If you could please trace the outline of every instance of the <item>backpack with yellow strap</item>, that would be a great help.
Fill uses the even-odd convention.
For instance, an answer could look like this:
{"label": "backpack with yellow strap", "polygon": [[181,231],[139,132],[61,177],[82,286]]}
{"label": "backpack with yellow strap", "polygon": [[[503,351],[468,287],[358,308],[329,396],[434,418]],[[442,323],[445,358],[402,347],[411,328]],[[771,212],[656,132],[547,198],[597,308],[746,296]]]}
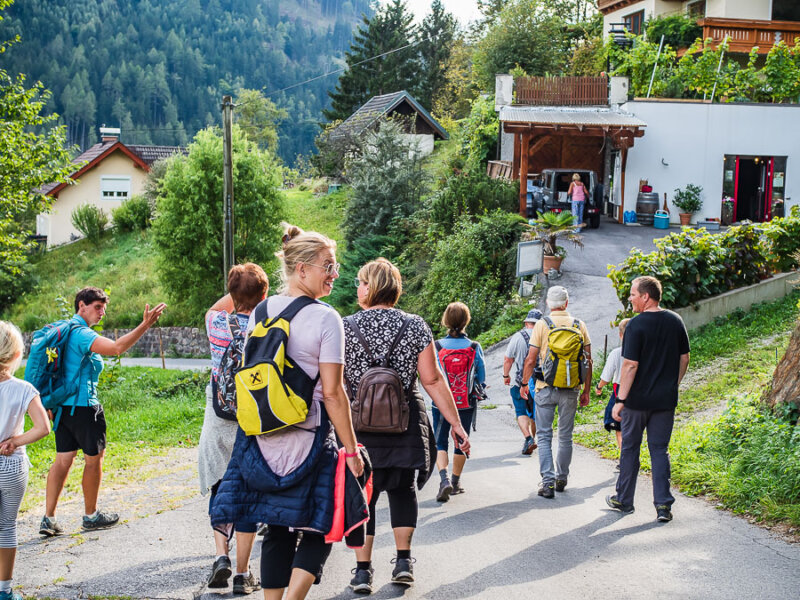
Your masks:
{"label": "backpack with yellow strap", "polygon": [[267,312],[268,298],[261,302],[254,310],[255,327],[245,342],[240,369],[236,372],[237,420],[246,435],[258,435],[271,432],[303,422],[307,416],[319,376],[311,379],[287,353],[287,346],[290,333],[290,322],[301,309],[317,302],[313,298],[302,296],[295,299],[278,316],[270,318]]}
{"label": "backpack with yellow strap", "polygon": [[584,356],[584,339],[579,322],[576,318],[571,325],[557,327],[551,319],[545,316],[543,319],[549,328],[547,351],[542,364],[542,371],[544,382],[555,388],[572,389],[584,382],[586,371],[586,366]]}

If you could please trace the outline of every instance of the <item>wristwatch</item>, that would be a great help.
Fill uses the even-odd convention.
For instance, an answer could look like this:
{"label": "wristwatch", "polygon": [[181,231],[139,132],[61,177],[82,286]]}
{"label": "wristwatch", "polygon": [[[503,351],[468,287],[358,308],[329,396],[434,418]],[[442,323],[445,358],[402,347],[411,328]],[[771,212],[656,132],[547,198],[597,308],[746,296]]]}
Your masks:
{"label": "wristwatch", "polygon": [[618,397],[617,397],[615,401],[617,403],[624,404],[626,403],[626,399],[622,399]]}

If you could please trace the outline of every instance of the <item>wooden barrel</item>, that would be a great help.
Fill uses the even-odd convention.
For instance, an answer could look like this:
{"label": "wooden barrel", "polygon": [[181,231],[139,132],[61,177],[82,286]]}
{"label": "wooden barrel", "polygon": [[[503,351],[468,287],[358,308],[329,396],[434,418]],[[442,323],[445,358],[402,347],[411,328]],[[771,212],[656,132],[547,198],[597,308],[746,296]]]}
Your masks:
{"label": "wooden barrel", "polygon": [[636,208],[637,222],[643,225],[652,225],[654,221],[654,214],[659,208],[659,196],[657,192],[639,192],[637,199],[637,206]]}

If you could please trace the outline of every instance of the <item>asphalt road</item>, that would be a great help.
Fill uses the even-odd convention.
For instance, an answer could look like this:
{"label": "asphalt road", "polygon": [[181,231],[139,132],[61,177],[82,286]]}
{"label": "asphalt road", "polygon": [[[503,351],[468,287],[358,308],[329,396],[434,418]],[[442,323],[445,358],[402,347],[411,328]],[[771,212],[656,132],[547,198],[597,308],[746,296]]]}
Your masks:
{"label": "asphalt road", "polygon": [[[606,508],[603,497],[614,489],[614,464],[583,448],[576,448],[568,488],[551,501],[537,497],[538,458],[520,455],[521,439],[509,407],[480,411],[477,432],[472,435],[474,451],[462,477],[466,492],[441,505],[435,501],[435,479],[421,491],[419,522],[413,545],[417,583],[409,589],[389,583],[393,545],[386,498],[379,500],[375,555],[375,598],[441,599],[464,598],[528,600],[532,597],[598,599],[708,599],[752,598],[775,600],[797,599],[800,586],[800,546],[789,544],[700,500],[677,495],[673,523],[656,523],[648,477],[639,477],[635,514],[623,516]],[[107,531],[43,540],[36,534],[38,510],[23,520],[15,581],[29,597],[76,599],[118,597],[179,600],[231,598],[230,589],[209,592],[203,585],[213,558],[213,546],[206,516],[206,501],[195,492],[178,508],[171,510],[154,494],[148,514],[138,517],[122,504],[124,524]],[[353,552],[337,543],[326,566],[321,585],[313,587],[309,599],[349,599],[357,597],[347,586],[355,563]],[[76,502],[64,507],[62,518],[70,529],[77,528],[79,508]],[[187,471],[180,475],[197,488],[194,472]],[[124,490],[103,492],[103,499],[126,494]],[[260,553],[257,544],[251,564],[258,570]],[[159,487],[159,477],[144,486],[151,492]]]}

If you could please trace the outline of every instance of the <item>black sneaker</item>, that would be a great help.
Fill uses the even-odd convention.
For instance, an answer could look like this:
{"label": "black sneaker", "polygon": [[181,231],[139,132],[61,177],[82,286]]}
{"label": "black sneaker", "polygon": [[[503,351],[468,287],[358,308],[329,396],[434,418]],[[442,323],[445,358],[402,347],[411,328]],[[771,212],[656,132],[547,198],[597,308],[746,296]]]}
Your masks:
{"label": "black sneaker", "polygon": [[563,492],[565,489],[567,485],[567,480],[556,479],[555,484],[555,491],[558,492]]}
{"label": "black sneaker", "polygon": [[117,524],[119,520],[119,515],[116,513],[110,513],[99,511],[97,515],[93,518],[83,517],[83,521],[82,525],[83,529],[88,531],[108,528]]}
{"label": "black sneaker", "polygon": [[453,490],[451,493],[452,495],[456,495],[465,493],[465,488],[461,485],[460,481],[457,483],[453,484]]}
{"label": "black sneaker", "polygon": [[662,522],[667,522],[672,521],[673,517],[670,506],[666,505],[656,505],[657,517],[657,521]]}
{"label": "black sneaker", "polygon": [[616,495],[608,495],[605,499],[608,506],[613,509],[619,511],[624,514],[630,514],[634,512],[634,505],[626,505],[622,503],[618,500]]}
{"label": "black sneaker", "polygon": [[413,569],[413,563],[416,560],[412,558],[395,558],[391,561],[396,564],[393,570],[391,580],[393,583],[410,584],[414,582]]}
{"label": "black sneaker", "polygon": [[553,499],[555,495],[554,492],[554,488],[553,484],[546,484],[544,483],[540,485],[538,492],[538,496],[549,499]]}
{"label": "black sneaker", "polygon": [[436,500],[443,503],[448,501],[450,496],[453,491],[453,487],[451,483],[449,478],[445,478],[440,484],[439,490],[437,494]]}
{"label": "black sneaker", "polygon": [[233,594],[243,595],[250,594],[260,589],[260,584],[255,579],[251,571],[246,576],[241,574],[236,574],[233,579]]}
{"label": "black sneaker", "polygon": [[41,521],[40,526],[39,533],[48,537],[58,536],[63,534],[63,530],[60,526],[56,521],[55,517],[51,518],[44,516]]}
{"label": "black sneaker", "polygon": [[228,586],[228,580],[232,574],[230,557],[225,556],[219,556],[212,565],[212,571],[207,584],[209,588],[222,588]]}
{"label": "black sneaker", "polygon": [[372,594],[372,586],[374,569],[371,568],[367,569],[360,569],[356,567],[350,571],[355,575],[350,582],[350,586],[353,591],[360,594]]}

